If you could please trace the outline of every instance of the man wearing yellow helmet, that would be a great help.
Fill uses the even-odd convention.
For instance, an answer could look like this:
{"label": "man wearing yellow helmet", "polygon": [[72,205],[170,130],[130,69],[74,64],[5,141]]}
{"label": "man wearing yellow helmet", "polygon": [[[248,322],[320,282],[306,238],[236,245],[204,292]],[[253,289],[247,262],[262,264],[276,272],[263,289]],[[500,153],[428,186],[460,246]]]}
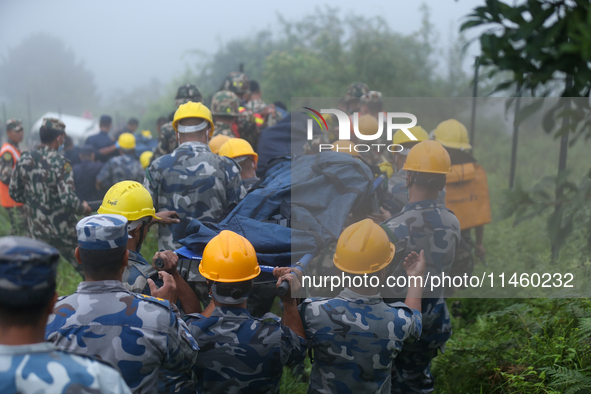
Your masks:
{"label": "man wearing yellow helmet", "polygon": [[256,172],[258,160],[258,155],[253,149],[249,142],[240,138],[231,138],[222,145],[219,151],[219,155],[231,158],[235,160],[240,165],[242,184],[247,192],[257,183],[259,179],[256,175]]}
{"label": "man wearing yellow helmet", "polygon": [[117,183],[126,180],[130,180],[138,182],[142,182],[144,178],[144,172],[141,165],[135,156],[136,141],[134,135],[130,133],[124,133],[119,136],[116,146],[119,148],[120,155],[109,159],[98,174],[96,180],[96,186],[97,190],[105,190]]}
{"label": "man wearing yellow helmet", "polygon": [[[483,244],[484,234],[484,224],[490,223],[491,219],[489,196],[486,172],[482,166],[477,163],[471,151],[472,147],[469,142],[468,132],[465,126],[455,119],[449,119],[440,123],[433,132],[433,138],[444,146],[450,155],[452,167],[452,175],[448,177],[446,187],[448,192],[445,197],[446,205],[453,210],[460,222],[462,233],[461,243],[456,253],[456,260],[454,264],[454,270],[461,274],[466,273],[470,274],[474,268],[473,252],[474,248],[477,257],[484,260],[485,256],[485,249]],[[475,229],[475,243],[472,238],[471,229]]]}
{"label": "man wearing yellow helmet", "polygon": [[208,143],[214,133],[214,125],[210,110],[201,103],[189,102],[180,106],[174,114],[173,127],[180,145],[170,154],[159,157],[146,169],[146,177],[144,184],[152,196],[156,210],[176,211],[181,221],[168,227],[159,226],[159,250],[174,250],[180,247],[179,240],[185,237],[185,231],[191,219],[198,219],[205,222],[218,222],[224,210],[231,204],[240,201],[245,194],[245,189],[241,186],[240,167],[230,158],[219,156],[211,152]]}
{"label": "man wearing yellow helmet", "polygon": [[428,133],[420,126],[416,126],[408,129],[417,138],[417,142],[412,140],[400,129],[393,135],[392,144],[397,144],[403,147],[401,151],[393,153],[393,161],[395,172],[393,176],[388,179],[388,191],[392,193],[392,198],[386,201],[384,205],[389,212],[394,215],[400,212],[404,206],[408,203],[407,187],[406,183],[407,173],[403,168],[408,154],[411,148],[420,142],[429,139]]}
{"label": "man wearing yellow helmet", "polygon": [[[333,259],[335,267],[351,280],[344,284],[345,289],[335,298],[324,298],[306,299],[299,307],[315,357],[310,376],[309,392],[338,393],[390,393],[392,363],[404,342],[418,339],[421,332],[421,304],[422,288],[419,283],[411,284],[408,289],[405,303],[386,304],[375,286],[363,287],[363,280],[376,278],[382,284],[386,283],[386,272],[395,254],[395,246],[390,242],[384,229],[367,218],[346,228],[339,237]],[[424,253],[412,252],[403,265],[408,276],[423,276],[425,269]],[[361,286],[355,286],[357,277],[361,280]]]}
{"label": "man wearing yellow helmet", "polygon": [[[407,171],[406,179],[409,201],[399,214],[386,221],[382,226],[386,230],[391,241],[395,243],[401,242],[406,245],[405,253],[424,250],[428,273],[432,277],[440,275],[444,272],[449,273],[453,262],[456,248],[460,240],[460,228],[458,220],[453,213],[443,205],[436,202],[438,194],[445,186],[446,176],[451,170],[450,156],[440,143],[430,140],[425,140],[412,147],[407,156],[403,169]],[[445,344],[451,335],[451,324],[445,300],[443,287],[435,287],[433,291],[427,290],[421,306],[423,326],[421,337],[416,343],[404,345],[401,352],[394,362],[392,384],[394,393],[424,392],[428,393],[434,391],[434,380],[430,370],[431,361],[437,354],[437,349],[444,350]],[[394,275],[403,274],[395,270]]]}
{"label": "man wearing yellow helmet", "polygon": [[[193,370],[194,381],[197,392],[226,393],[250,392],[255,393],[278,393],[283,367],[303,362],[306,348],[304,329],[297,308],[296,300],[288,294],[282,297],[284,312],[283,322],[274,314],[266,314],[264,320],[251,316],[246,307],[248,296],[253,286],[253,280],[261,272],[253,246],[247,239],[233,232],[225,230],[212,239],[205,248],[199,270],[207,280],[212,300],[202,314],[190,314],[185,318],[190,331],[201,349]],[[283,271],[277,268],[273,271],[277,278]],[[285,279],[291,281],[290,275]]]}
{"label": "man wearing yellow helmet", "polygon": [[[129,253],[128,264],[123,273],[122,281],[125,288],[131,292],[151,295],[150,279],[156,283],[159,283],[157,270],[145,260],[140,251],[143,243],[151,226],[157,224],[164,226],[180,222],[175,211],[162,211],[156,214],[150,194],[140,183],[132,181],[124,181],[115,185],[106,193],[102,203],[98,210],[98,214],[116,214],[125,217],[128,221],[127,228],[129,236],[127,246]],[[201,310],[196,296],[175,268],[179,257],[171,250],[156,253],[153,259],[162,258],[164,265],[161,269],[171,274],[176,283],[178,291],[178,296],[184,311],[189,312]]]}

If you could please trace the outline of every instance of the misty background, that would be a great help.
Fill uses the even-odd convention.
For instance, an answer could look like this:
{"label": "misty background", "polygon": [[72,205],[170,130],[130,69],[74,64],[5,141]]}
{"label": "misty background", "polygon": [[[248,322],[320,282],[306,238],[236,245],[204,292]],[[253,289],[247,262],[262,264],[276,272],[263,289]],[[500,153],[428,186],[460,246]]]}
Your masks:
{"label": "misty background", "polygon": [[288,105],[292,96],[342,96],[350,82],[362,81],[387,96],[470,96],[471,67],[478,49],[477,42],[463,52],[466,42],[472,38],[458,35],[459,27],[465,16],[485,0],[365,1],[318,2],[306,0],[295,2],[217,2],[133,0],[123,2],[110,0],[89,3],[71,0],[38,1],[30,0],[18,1],[0,0],[0,102],[8,118],[17,117],[23,119],[26,129],[48,110],[78,116],[100,116],[101,112],[111,114],[120,126],[130,115],[140,118],[140,128],[154,130],[155,120],[175,109],[172,100],[179,83],[196,83],[206,98],[217,90],[225,75],[243,63],[248,77],[259,80],[266,102],[281,100]]}

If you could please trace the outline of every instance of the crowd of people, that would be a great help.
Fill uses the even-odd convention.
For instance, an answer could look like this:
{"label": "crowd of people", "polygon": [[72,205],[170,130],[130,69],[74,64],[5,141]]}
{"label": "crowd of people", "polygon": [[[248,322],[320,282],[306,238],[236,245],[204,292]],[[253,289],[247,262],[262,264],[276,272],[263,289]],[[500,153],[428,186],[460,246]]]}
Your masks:
{"label": "crowd of people", "polygon": [[[308,391],[315,393],[427,393],[435,391],[431,363],[451,336],[450,318],[443,292],[424,298],[422,286],[409,283],[400,299],[383,299],[377,288],[346,287],[337,297],[297,299],[288,294],[280,296],[283,318],[268,312],[275,295],[254,282],[261,272],[256,250],[248,239],[227,229],[214,236],[203,250],[197,282],[192,284],[178,271],[178,251],[192,221],[217,224],[251,191],[259,187],[263,157],[289,156],[294,146],[266,148],[291,116],[280,103],[265,104],[259,85],[240,72],[229,73],[208,107],[195,84],[180,85],[175,101],[176,111],[158,120],[158,140],[143,132],[137,133],[138,121],[132,118],[124,129],[111,132],[112,120],[106,114],[99,119],[100,133],[89,137],[83,146],[65,149],[67,126],[58,119],[44,118],[40,131],[40,147],[21,153],[22,123],[11,118],[7,123],[7,141],[0,151],[0,203],[8,211],[14,235],[0,238],[0,387],[11,393],[55,392],[148,393],[278,393],[284,367],[291,367],[298,376],[307,353],[312,363]],[[337,141],[333,126],[296,148],[307,154],[322,155],[317,147],[330,142],[336,155],[351,155],[369,166],[376,177],[386,177],[387,189],[378,209],[361,221],[350,222],[338,237],[333,258],[334,270],[351,275],[384,278],[390,274],[418,276],[458,270],[471,273],[475,255],[484,260],[484,226],[490,219],[471,220],[474,212],[456,217],[450,205],[462,207],[458,195],[486,177],[472,155],[466,128],[454,118],[440,123],[430,135],[420,125],[394,134],[391,141],[402,148],[396,152],[356,152],[353,141]],[[340,108],[349,114],[359,113],[359,131],[364,134],[374,134],[383,105],[381,93],[357,82],[349,87]],[[56,288],[60,255],[84,278],[75,293],[58,299]],[[290,267],[274,267],[275,287],[287,281],[293,290],[301,289],[301,271]],[[159,251],[153,256],[142,256],[141,249],[151,227],[157,225]],[[401,265],[392,264],[396,249],[404,245]],[[22,228],[28,237],[15,236]],[[100,201],[96,214],[91,204]],[[487,209],[471,205],[470,210]]]}

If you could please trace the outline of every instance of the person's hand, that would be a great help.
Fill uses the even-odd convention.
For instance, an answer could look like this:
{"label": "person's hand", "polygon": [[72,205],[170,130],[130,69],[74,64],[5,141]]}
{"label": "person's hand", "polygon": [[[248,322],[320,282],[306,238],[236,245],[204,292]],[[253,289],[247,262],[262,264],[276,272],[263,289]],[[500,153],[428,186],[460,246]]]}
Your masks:
{"label": "person's hand", "polygon": [[278,279],[276,283],[276,289],[280,286],[283,281],[288,281],[291,291],[284,295],[279,298],[284,302],[291,302],[296,300],[291,297],[291,293],[296,292],[301,288],[300,278],[301,274],[300,270],[289,267],[275,267],[273,271],[273,275]]}
{"label": "person's hand", "polygon": [[383,209],[385,208],[380,207],[380,213],[373,213],[369,215],[368,214],[368,218],[375,222],[375,223],[379,225],[380,224],[391,218],[391,213],[387,210]]}
{"label": "person's hand", "polygon": [[274,104],[268,104],[260,113],[260,115],[264,118],[268,116],[270,114],[275,115],[276,109]]}
{"label": "person's hand", "polygon": [[83,201],[82,204],[84,211],[84,215],[90,215],[92,212],[92,210],[88,203],[85,201]]}
{"label": "person's hand", "polygon": [[155,218],[155,223],[164,226],[177,223],[180,223],[179,215],[174,211],[161,211],[157,213],[156,214],[157,217],[161,218],[160,220],[156,219]]}
{"label": "person's hand", "polygon": [[484,260],[486,256],[485,249],[483,244],[477,244],[475,250],[476,256],[482,260]]}
{"label": "person's hand", "polygon": [[[167,250],[167,251],[158,252],[154,255],[153,259],[152,264],[156,270],[160,271],[164,271],[172,275],[178,274],[177,265],[179,258],[177,254],[172,251]],[[163,263],[164,264],[162,268],[158,268],[155,263],[158,258],[162,259]]]}
{"label": "person's hand", "polygon": [[424,276],[426,269],[426,263],[424,255],[424,250],[421,250],[420,255],[413,251],[405,258],[404,263],[404,267],[408,276]]}
{"label": "person's hand", "polygon": [[168,300],[171,304],[175,304],[177,300],[178,293],[176,283],[173,277],[169,273],[162,271],[157,272],[159,276],[163,281],[163,287],[158,288],[152,279],[147,280],[152,296],[163,299]]}

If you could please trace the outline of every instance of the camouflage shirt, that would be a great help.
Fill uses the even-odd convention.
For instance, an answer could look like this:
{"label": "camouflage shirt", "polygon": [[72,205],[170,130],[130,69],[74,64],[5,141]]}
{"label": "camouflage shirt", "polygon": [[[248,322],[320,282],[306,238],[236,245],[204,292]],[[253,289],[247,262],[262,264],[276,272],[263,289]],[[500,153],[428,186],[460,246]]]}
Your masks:
{"label": "camouflage shirt", "polygon": [[71,240],[75,243],[77,238],[75,228],[77,220],[75,214],[84,214],[84,209],[75,192],[72,168],[69,162],[55,150],[51,150],[44,144],[40,149],[23,153],[17,163],[10,181],[9,194],[15,201],[25,203],[28,207],[28,223],[30,234],[35,238],[49,240],[54,239]]}
{"label": "camouflage shirt", "polygon": [[254,113],[258,113],[265,109],[267,105],[262,99],[254,99],[245,104],[245,108],[248,109]]}
{"label": "camouflage shirt", "polygon": [[[0,182],[4,183],[5,185],[9,185],[11,176],[14,168],[15,167],[14,162],[13,154],[8,150],[0,157]],[[18,146],[8,141],[14,148],[18,152],[20,152]]]}
{"label": "camouflage shirt", "polygon": [[158,143],[152,158],[152,162],[158,158],[165,155],[170,154],[178,147],[178,142],[175,131],[172,126],[172,122],[168,122],[161,127],[160,132],[158,138]]}
{"label": "camouflage shirt", "polygon": [[104,363],[84,355],[71,354],[59,350],[53,345],[49,343],[37,343],[35,344],[14,346],[0,345],[0,391],[4,394],[29,393],[48,393],[57,394],[78,393],[123,394],[131,393],[120,373],[111,367]]}
{"label": "camouflage shirt", "polygon": [[55,305],[54,314],[50,316],[46,330],[46,339],[67,351],[76,351],[96,356],[112,363],[120,370],[126,382],[134,393],[156,393],[159,367],[178,373],[188,371],[195,361],[198,348],[184,323],[173,310],[169,302],[161,299],[128,292],[119,281],[109,281],[81,282],[75,294],[60,299]]}
{"label": "camouflage shirt", "polygon": [[306,341],[289,328],[281,324],[278,317],[270,313],[260,319],[252,317],[246,309],[236,308],[216,307],[209,318],[196,314],[187,315],[185,319],[191,332],[201,349],[194,368],[194,382],[198,392],[219,393],[278,393],[283,367],[302,362],[305,355]]}
{"label": "camouflage shirt", "polygon": [[124,154],[112,158],[103,166],[96,179],[101,184],[104,189],[108,189],[115,184],[126,180],[130,180],[142,183],[144,179],[144,171],[140,163],[136,158],[134,154]]}
{"label": "camouflage shirt", "polygon": [[[420,252],[424,248],[427,270],[430,276],[439,275],[443,272],[450,273],[455,254],[455,250],[460,240],[460,228],[458,220],[450,210],[432,200],[425,200],[407,204],[399,214],[386,221],[382,226],[388,234],[391,242],[396,243],[405,240],[406,248],[403,255],[407,255],[412,251]],[[426,290],[422,302],[422,316],[423,330],[420,341],[405,347],[405,350],[444,349],[445,343],[451,335],[451,324],[448,310],[443,295],[442,289],[438,288],[432,293]],[[406,275],[402,263],[394,271],[392,275],[397,276]],[[407,289],[401,289],[400,297],[404,297]]]}
{"label": "camouflage shirt", "polygon": [[221,214],[229,204],[240,201],[245,196],[245,190],[241,185],[240,170],[238,164],[232,159],[213,154],[208,146],[199,142],[184,142],[172,154],[160,157],[146,169],[146,177],[144,185],[152,195],[156,211],[167,210],[176,211],[180,218],[180,223],[169,226],[159,226],[159,250],[174,250],[180,247],[178,241],[185,237],[185,230],[192,219],[198,219],[204,222],[218,222]]}
{"label": "camouflage shirt", "polygon": [[224,135],[232,138],[236,137],[233,131],[231,126],[225,123],[221,122],[216,122],[214,125],[214,136],[220,135]]}
{"label": "camouflage shirt", "polygon": [[145,260],[141,253],[129,250],[129,254],[128,265],[123,273],[122,282],[124,288],[133,293],[145,294],[146,295],[151,295],[150,289],[147,282],[147,279],[151,278],[156,282],[155,275],[157,278],[157,270]]}
{"label": "camouflage shirt", "polygon": [[421,333],[421,314],[402,303],[388,304],[384,303],[379,294],[374,296],[362,296],[349,289],[345,289],[334,299],[322,298],[305,300],[300,306],[300,310],[307,336],[311,341],[314,360],[312,367],[308,392],[337,393],[390,393],[392,361],[401,350],[404,342],[411,342],[419,338]]}

